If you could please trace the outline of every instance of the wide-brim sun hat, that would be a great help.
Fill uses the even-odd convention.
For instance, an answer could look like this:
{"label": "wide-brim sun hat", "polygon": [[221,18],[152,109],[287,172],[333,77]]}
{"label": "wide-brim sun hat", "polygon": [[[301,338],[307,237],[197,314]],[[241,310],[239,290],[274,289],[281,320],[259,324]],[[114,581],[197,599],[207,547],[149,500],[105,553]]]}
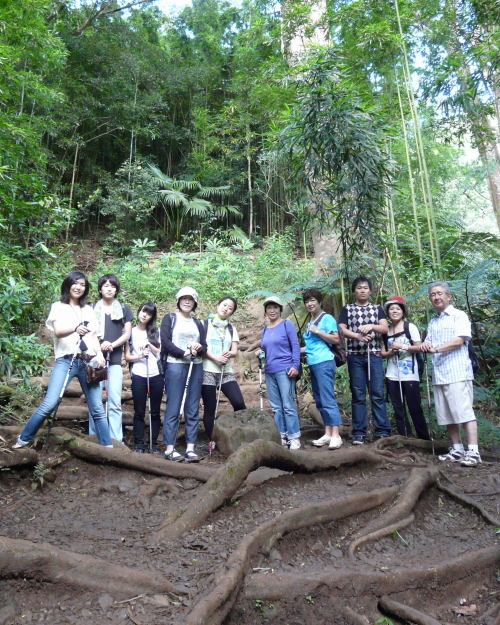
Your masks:
{"label": "wide-brim sun hat", "polygon": [[283,311],[283,305],[279,297],[275,296],[270,296],[268,297],[267,297],[263,304],[264,309],[269,304],[274,304],[278,305]]}
{"label": "wide-brim sun hat", "polygon": [[409,315],[408,314],[408,309],[407,305],[405,301],[402,297],[396,296],[394,296],[385,302],[384,307],[385,314],[388,315],[388,310],[391,305],[396,304],[402,307],[405,316]]}
{"label": "wide-brim sun hat", "polygon": [[196,304],[197,302],[198,304],[198,295],[195,289],[194,289],[190,287],[182,287],[175,296],[177,303],[181,297],[184,297],[188,296],[192,297]]}

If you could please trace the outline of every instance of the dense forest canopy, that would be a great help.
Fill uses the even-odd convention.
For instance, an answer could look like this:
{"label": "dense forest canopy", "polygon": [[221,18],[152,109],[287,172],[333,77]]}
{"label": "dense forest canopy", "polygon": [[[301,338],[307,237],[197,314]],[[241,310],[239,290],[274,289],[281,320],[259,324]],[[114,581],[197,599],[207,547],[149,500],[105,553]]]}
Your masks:
{"label": "dense forest canopy", "polygon": [[[476,319],[490,380],[498,361],[499,284],[498,273],[500,207],[500,107],[499,56],[500,14],[498,0],[321,1],[289,0],[285,3],[245,0],[238,7],[223,0],[198,0],[168,16],[151,1],[137,0],[6,0],[0,9],[0,216],[2,272],[0,279],[1,376],[16,373],[15,353],[30,372],[45,354],[32,333],[42,319],[63,272],[74,264],[75,247],[92,243],[98,265],[149,275],[158,269],[148,259],[153,251],[211,254],[218,265],[229,248],[239,254],[258,251],[268,236],[288,236],[301,256],[316,256],[316,281],[340,300],[348,295],[347,283],[356,271],[366,271],[378,279],[377,298],[396,293],[414,295],[416,314],[426,317],[422,286],[434,277],[453,280],[462,305],[468,304]],[[280,282],[291,298],[309,279],[300,272]],[[248,283],[249,291],[274,286],[257,270],[262,284]],[[154,294],[165,301],[174,287],[170,285]],[[22,359],[27,340],[31,342],[29,364]]]}

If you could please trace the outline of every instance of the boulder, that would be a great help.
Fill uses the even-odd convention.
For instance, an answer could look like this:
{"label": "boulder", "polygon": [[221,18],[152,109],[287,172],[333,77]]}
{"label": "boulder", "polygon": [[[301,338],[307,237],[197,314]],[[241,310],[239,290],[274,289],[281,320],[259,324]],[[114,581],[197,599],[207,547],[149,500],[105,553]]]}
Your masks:
{"label": "boulder", "polygon": [[222,415],[216,420],[213,432],[213,439],[216,443],[218,448],[223,454],[228,455],[235,452],[242,444],[249,443],[257,439],[261,439],[281,444],[281,438],[274,421],[273,417],[262,411],[254,409],[248,409]]}

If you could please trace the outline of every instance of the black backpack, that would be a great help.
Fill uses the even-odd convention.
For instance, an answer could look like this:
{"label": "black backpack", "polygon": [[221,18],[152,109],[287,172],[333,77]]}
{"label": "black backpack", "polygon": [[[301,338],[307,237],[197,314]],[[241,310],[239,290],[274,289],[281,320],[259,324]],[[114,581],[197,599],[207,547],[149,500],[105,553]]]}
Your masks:
{"label": "black backpack", "polygon": [[[412,373],[416,372],[415,371],[415,360],[417,363],[418,372],[420,380],[424,379],[423,378],[425,365],[424,360],[422,353],[411,353],[412,359]],[[390,336],[393,338],[396,338],[400,336],[405,335],[410,343],[410,345],[414,345],[414,341],[412,340],[409,327],[410,323],[409,321],[404,321],[404,327],[403,331]],[[388,341],[389,335],[385,334],[383,338],[386,349],[388,349]]]}
{"label": "black backpack", "polygon": [[[338,324],[337,331],[339,339],[339,344],[333,344],[325,342],[328,347],[334,356],[336,367],[339,367],[345,365],[347,361],[347,357],[343,330]],[[317,320],[315,325],[317,326],[322,318],[329,313],[323,312]]]}

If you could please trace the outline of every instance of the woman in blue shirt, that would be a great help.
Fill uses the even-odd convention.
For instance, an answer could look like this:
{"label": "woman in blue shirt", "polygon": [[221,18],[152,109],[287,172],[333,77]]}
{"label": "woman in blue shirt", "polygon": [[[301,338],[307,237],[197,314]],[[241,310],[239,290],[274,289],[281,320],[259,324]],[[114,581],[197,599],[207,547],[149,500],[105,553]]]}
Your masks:
{"label": "woman in blue shirt", "polygon": [[322,293],[316,289],[308,289],[303,294],[303,302],[311,315],[311,319],[303,335],[305,342],[305,351],[309,367],[313,394],[316,404],[325,425],[325,434],[319,439],[313,440],[312,444],[318,447],[328,445],[330,449],[339,449],[342,444],[339,429],[341,418],[334,391],[334,380],[336,367],[335,358],[328,344],[339,343],[336,320],[322,310]]}
{"label": "woman in blue shirt", "polygon": [[[269,402],[273,411],[276,424],[281,436],[282,446],[287,446],[292,450],[300,449],[300,429],[299,420],[294,401],[295,379],[298,374],[300,362],[300,348],[295,328],[292,321],[281,319],[283,307],[278,297],[268,297],[263,304],[265,313],[269,323],[262,330],[261,348],[265,353],[266,362],[265,366],[266,380],[266,386]],[[255,353],[260,354],[261,349]]]}

